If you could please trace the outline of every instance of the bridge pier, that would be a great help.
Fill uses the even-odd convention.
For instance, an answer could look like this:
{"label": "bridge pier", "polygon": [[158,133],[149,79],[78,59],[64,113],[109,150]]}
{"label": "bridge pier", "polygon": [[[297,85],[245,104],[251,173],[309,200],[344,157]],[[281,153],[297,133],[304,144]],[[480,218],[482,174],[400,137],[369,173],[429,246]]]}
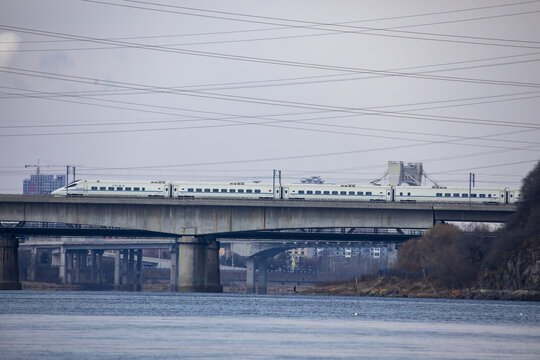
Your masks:
{"label": "bridge pier", "polygon": [[135,290],[137,291],[141,291],[142,289],[142,249],[137,249],[136,253],[137,257],[137,259],[135,271]]}
{"label": "bridge pier", "polygon": [[182,292],[221,292],[222,288],[220,284],[219,267],[219,243],[214,239],[209,239],[204,237],[184,236],[177,240],[178,248],[177,264],[178,274],[178,282],[177,291]]}
{"label": "bridge pier", "polygon": [[[104,251],[102,250],[91,250],[92,263],[91,272],[91,283],[96,284],[101,284],[102,282],[103,277],[102,273],[103,265],[103,255]],[[86,261],[83,262],[86,263]]]}
{"label": "bridge pier", "polygon": [[179,245],[175,244],[169,247],[170,259],[171,259],[170,274],[170,292],[174,292],[178,291],[178,246]]}
{"label": "bridge pier", "polygon": [[220,244],[216,239],[212,239],[208,245],[206,249],[205,279],[206,292],[222,292],[223,289],[220,283],[219,255]]}
{"label": "bridge pier", "polygon": [[120,257],[120,250],[115,250],[114,253],[114,290],[118,291],[120,288],[120,278],[121,280],[120,273],[121,268]]}
{"label": "bridge pier", "polygon": [[258,257],[250,257],[246,259],[246,294],[267,294],[267,276],[266,272],[267,268],[267,262],[266,258]]}
{"label": "bridge pier", "polygon": [[34,282],[36,278],[36,273],[38,261],[37,256],[38,258],[38,250],[36,246],[32,246],[31,250],[30,263],[27,275],[27,280],[31,282]]}
{"label": "bridge pier", "polygon": [[0,290],[21,290],[22,286],[19,280],[18,257],[19,240],[15,237],[9,236],[7,237],[0,238]]}

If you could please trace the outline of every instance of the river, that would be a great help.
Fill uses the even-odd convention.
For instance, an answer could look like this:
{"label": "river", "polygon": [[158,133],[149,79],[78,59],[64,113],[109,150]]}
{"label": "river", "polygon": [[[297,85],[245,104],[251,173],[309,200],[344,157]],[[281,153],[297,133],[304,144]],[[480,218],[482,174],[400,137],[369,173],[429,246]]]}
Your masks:
{"label": "river", "polygon": [[208,359],[486,359],[540,359],[540,344],[539,303],[526,302],[320,296],[270,296],[220,294],[101,292],[4,291],[0,293],[0,359]]}

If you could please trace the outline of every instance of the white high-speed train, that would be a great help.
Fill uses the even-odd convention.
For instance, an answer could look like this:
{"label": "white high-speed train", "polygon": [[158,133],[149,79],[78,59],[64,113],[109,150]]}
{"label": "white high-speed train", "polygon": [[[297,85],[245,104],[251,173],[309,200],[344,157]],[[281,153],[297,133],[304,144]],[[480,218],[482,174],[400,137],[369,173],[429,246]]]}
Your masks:
{"label": "white high-speed train", "polygon": [[51,193],[55,196],[85,196],[108,197],[150,197],[173,198],[205,198],[260,199],[307,200],[336,200],[359,201],[404,202],[457,202],[490,203],[504,204],[518,202],[520,195],[519,190],[500,188],[472,188],[470,192],[468,188],[450,187],[353,185],[295,184],[278,186],[278,185],[258,183],[194,183],[155,181],[125,181],[103,180],[77,180],[65,187],[59,188]]}

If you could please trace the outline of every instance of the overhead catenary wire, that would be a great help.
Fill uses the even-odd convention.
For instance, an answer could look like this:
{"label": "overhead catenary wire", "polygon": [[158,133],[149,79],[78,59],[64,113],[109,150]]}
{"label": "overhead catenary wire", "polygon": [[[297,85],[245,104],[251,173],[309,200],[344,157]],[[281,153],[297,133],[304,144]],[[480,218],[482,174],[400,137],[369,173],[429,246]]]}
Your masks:
{"label": "overhead catenary wire", "polygon": [[[412,119],[433,121],[491,125],[494,126],[505,126],[531,128],[539,128],[540,124],[528,123],[508,122],[460,117],[442,116],[433,116],[421,114],[415,114],[400,112],[369,110],[351,108],[317,104],[279,100],[266,99],[242,96],[237,96],[185,90],[174,90],[170,88],[164,88],[132,83],[106,80],[100,80],[98,84],[118,88],[144,90],[151,90],[155,92],[172,93],[181,95],[249,103],[260,104],[284,107],[328,111],[339,111],[358,114],[378,115],[392,117],[398,117]],[[29,70],[9,68],[0,66],[0,72],[4,72],[60,80],[91,84],[96,84],[96,79],[88,78],[79,76],[63,75]]]}
{"label": "overhead catenary wire", "polygon": [[[489,43],[450,39],[447,38],[459,38],[472,39],[476,37],[420,32],[416,32],[391,29],[381,29],[364,27],[349,25],[345,23],[324,23],[305,20],[280,18],[276,17],[260,16],[249,14],[234,13],[222,11],[199,9],[176,5],[162,4],[153,2],[125,0],[127,2],[158,6],[168,8],[192,10],[203,12],[232,15],[245,17],[245,19],[232,18],[219,15],[214,15],[191,13],[183,11],[168,10],[153,8],[124,4],[116,4],[103,1],[89,0],[82,1],[106,5],[168,13],[175,14],[196,16],[224,20],[227,20],[268,25],[287,26],[291,28],[305,28],[307,25],[311,29],[331,31],[336,31],[342,33],[356,33],[379,36],[434,41],[480,45],[487,45],[517,47],[529,47],[524,45],[520,45]],[[445,39],[429,38],[418,38],[411,35],[422,35],[445,37]],[[534,10],[513,14],[514,15],[522,15],[540,12],[540,10]],[[374,31],[391,32],[390,34],[373,33]],[[488,38],[478,38],[482,40],[497,40]],[[512,42],[514,40],[497,39],[501,41],[508,41]],[[490,18],[505,16],[509,15],[498,15]],[[396,35],[402,33],[410,35]],[[282,21],[278,24],[274,21]],[[335,27],[330,29],[326,27]],[[519,42],[522,40],[515,40]]]}
{"label": "overhead catenary wire", "polygon": [[[341,66],[336,66],[321,64],[256,57],[201,51],[181,49],[159,46],[150,46],[142,44],[132,43],[125,43],[125,45],[129,45],[134,48],[149,49],[166,52],[200,56],[222,59],[244,61],[258,63],[306,68],[322,70],[329,70],[348,73],[355,72],[365,74],[372,74],[429,80],[446,81],[469,83],[476,83],[496,85],[534,87],[540,87],[540,84],[534,83],[503,81],[484,79],[467,78],[452,76],[429,75],[423,74],[388,71]],[[102,43],[120,43],[117,41],[104,40],[97,38],[68,34],[56,32],[41,31],[25,28],[0,25],[0,29],[15,31],[26,33],[40,33],[63,38],[73,38],[91,42]]]}
{"label": "overhead catenary wire", "polygon": [[[528,0],[530,1],[525,1],[506,4],[500,4],[469,8],[454,9],[450,10],[395,16],[379,18],[375,18],[358,20],[336,23],[334,25],[350,24],[370,22],[375,22],[420,17],[439,15],[446,15],[454,13],[458,13],[500,8],[524,5],[538,3],[538,0]],[[200,36],[215,35],[219,35],[237,33],[272,31],[286,29],[290,29],[290,26],[280,26],[280,27],[238,30],[234,30],[211,32],[164,35],[137,36],[127,37],[121,37],[109,38],[112,40],[135,40],[160,38]],[[35,43],[46,43],[71,42],[74,40],[28,40],[26,41],[17,41],[18,44]],[[413,27],[426,26],[423,24],[414,24],[406,26]],[[455,21],[469,21],[469,19],[460,19]],[[0,41],[0,43],[14,43],[9,41]],[[309,25],[305,27],[309,29]],[[216,11],[214,10],[206,10],[209,11]],[[110,5],[114,4],[106,3]],[[114,5],[118,6],[122,5]]]}

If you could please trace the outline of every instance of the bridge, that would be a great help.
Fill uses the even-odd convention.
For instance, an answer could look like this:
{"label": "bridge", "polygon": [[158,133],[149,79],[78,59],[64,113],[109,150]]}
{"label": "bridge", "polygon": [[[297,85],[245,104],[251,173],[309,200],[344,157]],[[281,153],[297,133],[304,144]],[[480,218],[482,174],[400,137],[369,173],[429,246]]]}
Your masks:
{"label": "bridge", "polygon": [[[267,236],[280,233],[284,230],[332,228],[350,229],[361,228],[428,229],[436,222],[455,221],[480,222],[504,222],[507,217],[516,210],[516,205],[468,204],[368,202],[331,201],[257,200],[219,199],[119,198],[30,196],[18,195],[0,195],[0,221],[16,222],[20,224],[27,222],[61,223],[94,227],[104,229],[110,233],[134,231],[156,236],[175,237],[178,248],[177,268],[178,272],[178,291],[220,291],[218,251],[220,238],[248,238],[265,231]],[[13,229],[0,228],[4,237],[0,240],[1,264],[0,283],[4,288],[17,287],[18,272],[15,280],[13,267],[18,241]]]}

